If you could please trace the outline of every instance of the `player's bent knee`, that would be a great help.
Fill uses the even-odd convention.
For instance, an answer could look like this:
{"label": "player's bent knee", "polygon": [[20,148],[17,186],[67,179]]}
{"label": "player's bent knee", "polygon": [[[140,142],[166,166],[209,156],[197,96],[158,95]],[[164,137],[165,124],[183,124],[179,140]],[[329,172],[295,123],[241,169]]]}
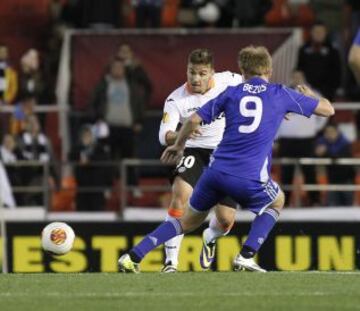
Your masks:
{"label": "player's bent knee", "polygon": [[231,229],[233,225],[235,220],[236,210],[227,206],[223,205],[218,205],[215,211],[216,215],[216,219],[219,225],[226,231],[230,230]]}
{"label": "player's bent knee", "polygon": [[275,209],[279,212],[283,209],[285,202],[285,196],[283,191],[280,191],[280,192],[276,199],[275,200],[269,207]]}
{"label": "player's bent knee", "polygon": [[220,217],[220,219],[217,215],[217,220],[219,224],[224,230],[224,231],[228,231],[233,227],[234,223],[234,217],[227,218],[225,217]]}

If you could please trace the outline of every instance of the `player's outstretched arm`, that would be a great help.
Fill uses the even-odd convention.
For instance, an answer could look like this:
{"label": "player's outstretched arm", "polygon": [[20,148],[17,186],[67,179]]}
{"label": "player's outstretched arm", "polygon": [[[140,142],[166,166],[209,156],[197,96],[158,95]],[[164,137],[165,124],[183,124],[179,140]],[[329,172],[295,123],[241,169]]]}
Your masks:
{"label": "player's outstretched arm", "polygon": [[[165,136],[165,141],[167,146],[170,146],[174,144],[178,135],[178,132],[170,131],[168,131]],[[190,134],[189,138],[196,139],[196,138],[201,136],[202,133],[201,133],[200,129],[196,129]]]}
{"label": "player's outstretched arm", "polygon": [[335,110],[334,108],[329,101],[325,98],[321,98],[320,97],[319,102],[315,110],[314,109],[314,114],[319,115],[317,116],[329,117],[335,114]]}
{"label": "player's outstretched arm", "polygon": [[186,141],[194,131],[196,131],[201,122],[202,122],[202,118],[196,113],[195,113],[185,121],[177,135],[176,141],[173,145],[166,148],[161,157],[161,161],[166,164],[173,164],[177,162],[181,158],[185,145]]}
{"label": "player's outstretched arm", "polygon": [[317,106],[314,111],[314,115],[315,114],[319,116],[328,117],[334,115],[335,111],[329,100],[323,97],[320,97],[306,85],[301,85],[297,86],[298,91],[307,96],[308,96],[319,99],[319,102]]}
{"label": "player's outstretched arm", "polygon": [[353,44],[350,50],[348,58],[348,62],[351,69],[355,77],[358,84],[360,85],[360,46],[355,44]]}
{"label": "player's outstretched arm", "polygon": [[177,138],[175,142],[175,146],[176,145],[184,147],[186,141],[190,136],[193,132],[196,132],[201,122],[203,121],[201,117],[196,113],[194,113],[186,120],[178,133]]}

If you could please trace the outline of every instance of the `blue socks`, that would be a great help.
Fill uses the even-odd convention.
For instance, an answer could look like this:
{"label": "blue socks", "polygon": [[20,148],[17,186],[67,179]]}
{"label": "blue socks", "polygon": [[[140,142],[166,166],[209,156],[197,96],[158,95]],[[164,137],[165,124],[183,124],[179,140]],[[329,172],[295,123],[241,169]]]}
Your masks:
{"label": "blue socks", "polygon": [[180,223],[177,219],[170,219],[172,220],[166,221],[161,224],[152,232],[145,237],[141,242],[131,249],[129,253],[130,257],[134,262],[139,263],[147,253],[154,249],[168,240],[178,235],[183,233]]}
{"label": "blue socks", "polygon": [[[260,248],[277,221],[279,217],[279,213],[276,209],[268,208],[260,215],[256,216],[253,222],[247,239],[240,253],[244,258],[252,258]],[[145,256],[149,252],[173,237],[183,233],[180,223],[177,219],[173,219],[164,222],[160,225],[152,232],[145,237],[142,241],[130,250],[129,255],[134,262],[139,263]]]}
{"label": "blue socks", "polygon": [[247,239],[240,253],[244,258],[250,258],[254,257],[256,253],[267,238],[268,235],[274,226],[277,221],[279,217],[279,212],[272,208],[268,208],[260,215],[256,216],[253,222]]}

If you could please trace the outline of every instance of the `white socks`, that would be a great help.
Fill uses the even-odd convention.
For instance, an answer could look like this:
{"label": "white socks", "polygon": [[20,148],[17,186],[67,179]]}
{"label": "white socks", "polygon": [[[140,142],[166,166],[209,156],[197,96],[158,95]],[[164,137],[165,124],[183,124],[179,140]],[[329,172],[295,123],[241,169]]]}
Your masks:
{"label": "white socks", "polygon": [[215,241],[218,238],[227,235],[230,231],[230,229],[226,231],[224,229],[218,222],[216,216],[217,215],[213,215],[209,223],[209,227],[204,231],[204,236],[207,244]]}
{"label": "white socks", "polygon": [[[170,263],[176,267],[178,264],[178,259],[181,243],[184,236],[184,234],[175,237],[169,240],[164,244],[166,257],[165,262],[165,263],[172,262]],[[171,219],[175,219],[174,217],[167,215],[165,220],[167,221]]]}
{"label": "white socks", "polygon": [[[171,262],[172,265],[177,266],[181,243],[184,236],[183,234],[175,237],[165,242],[165,252],[166,256],[165,263]],[[224,229],[218,222],[214,213],[209,223],[209,227],[204,231],[204,236],[207,244],[213,242],[218,238],[227,235],[230,231],[230,229],[226,231]],[[167,221],[171,219],[175,219],[174,217],[167,215],[165,220]]]}

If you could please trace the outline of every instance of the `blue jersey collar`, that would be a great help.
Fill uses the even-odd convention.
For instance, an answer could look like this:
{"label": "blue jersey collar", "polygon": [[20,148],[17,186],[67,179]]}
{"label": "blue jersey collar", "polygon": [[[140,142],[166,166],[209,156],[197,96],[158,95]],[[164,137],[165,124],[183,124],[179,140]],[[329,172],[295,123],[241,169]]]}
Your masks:
{"label": "blue jersey collar", "polygon": [[269,83],[269,82],[259,77],[253,77],[248,80],[244,82],[246,83],[253,84],[262,84],[267,83],[265,84]]}

